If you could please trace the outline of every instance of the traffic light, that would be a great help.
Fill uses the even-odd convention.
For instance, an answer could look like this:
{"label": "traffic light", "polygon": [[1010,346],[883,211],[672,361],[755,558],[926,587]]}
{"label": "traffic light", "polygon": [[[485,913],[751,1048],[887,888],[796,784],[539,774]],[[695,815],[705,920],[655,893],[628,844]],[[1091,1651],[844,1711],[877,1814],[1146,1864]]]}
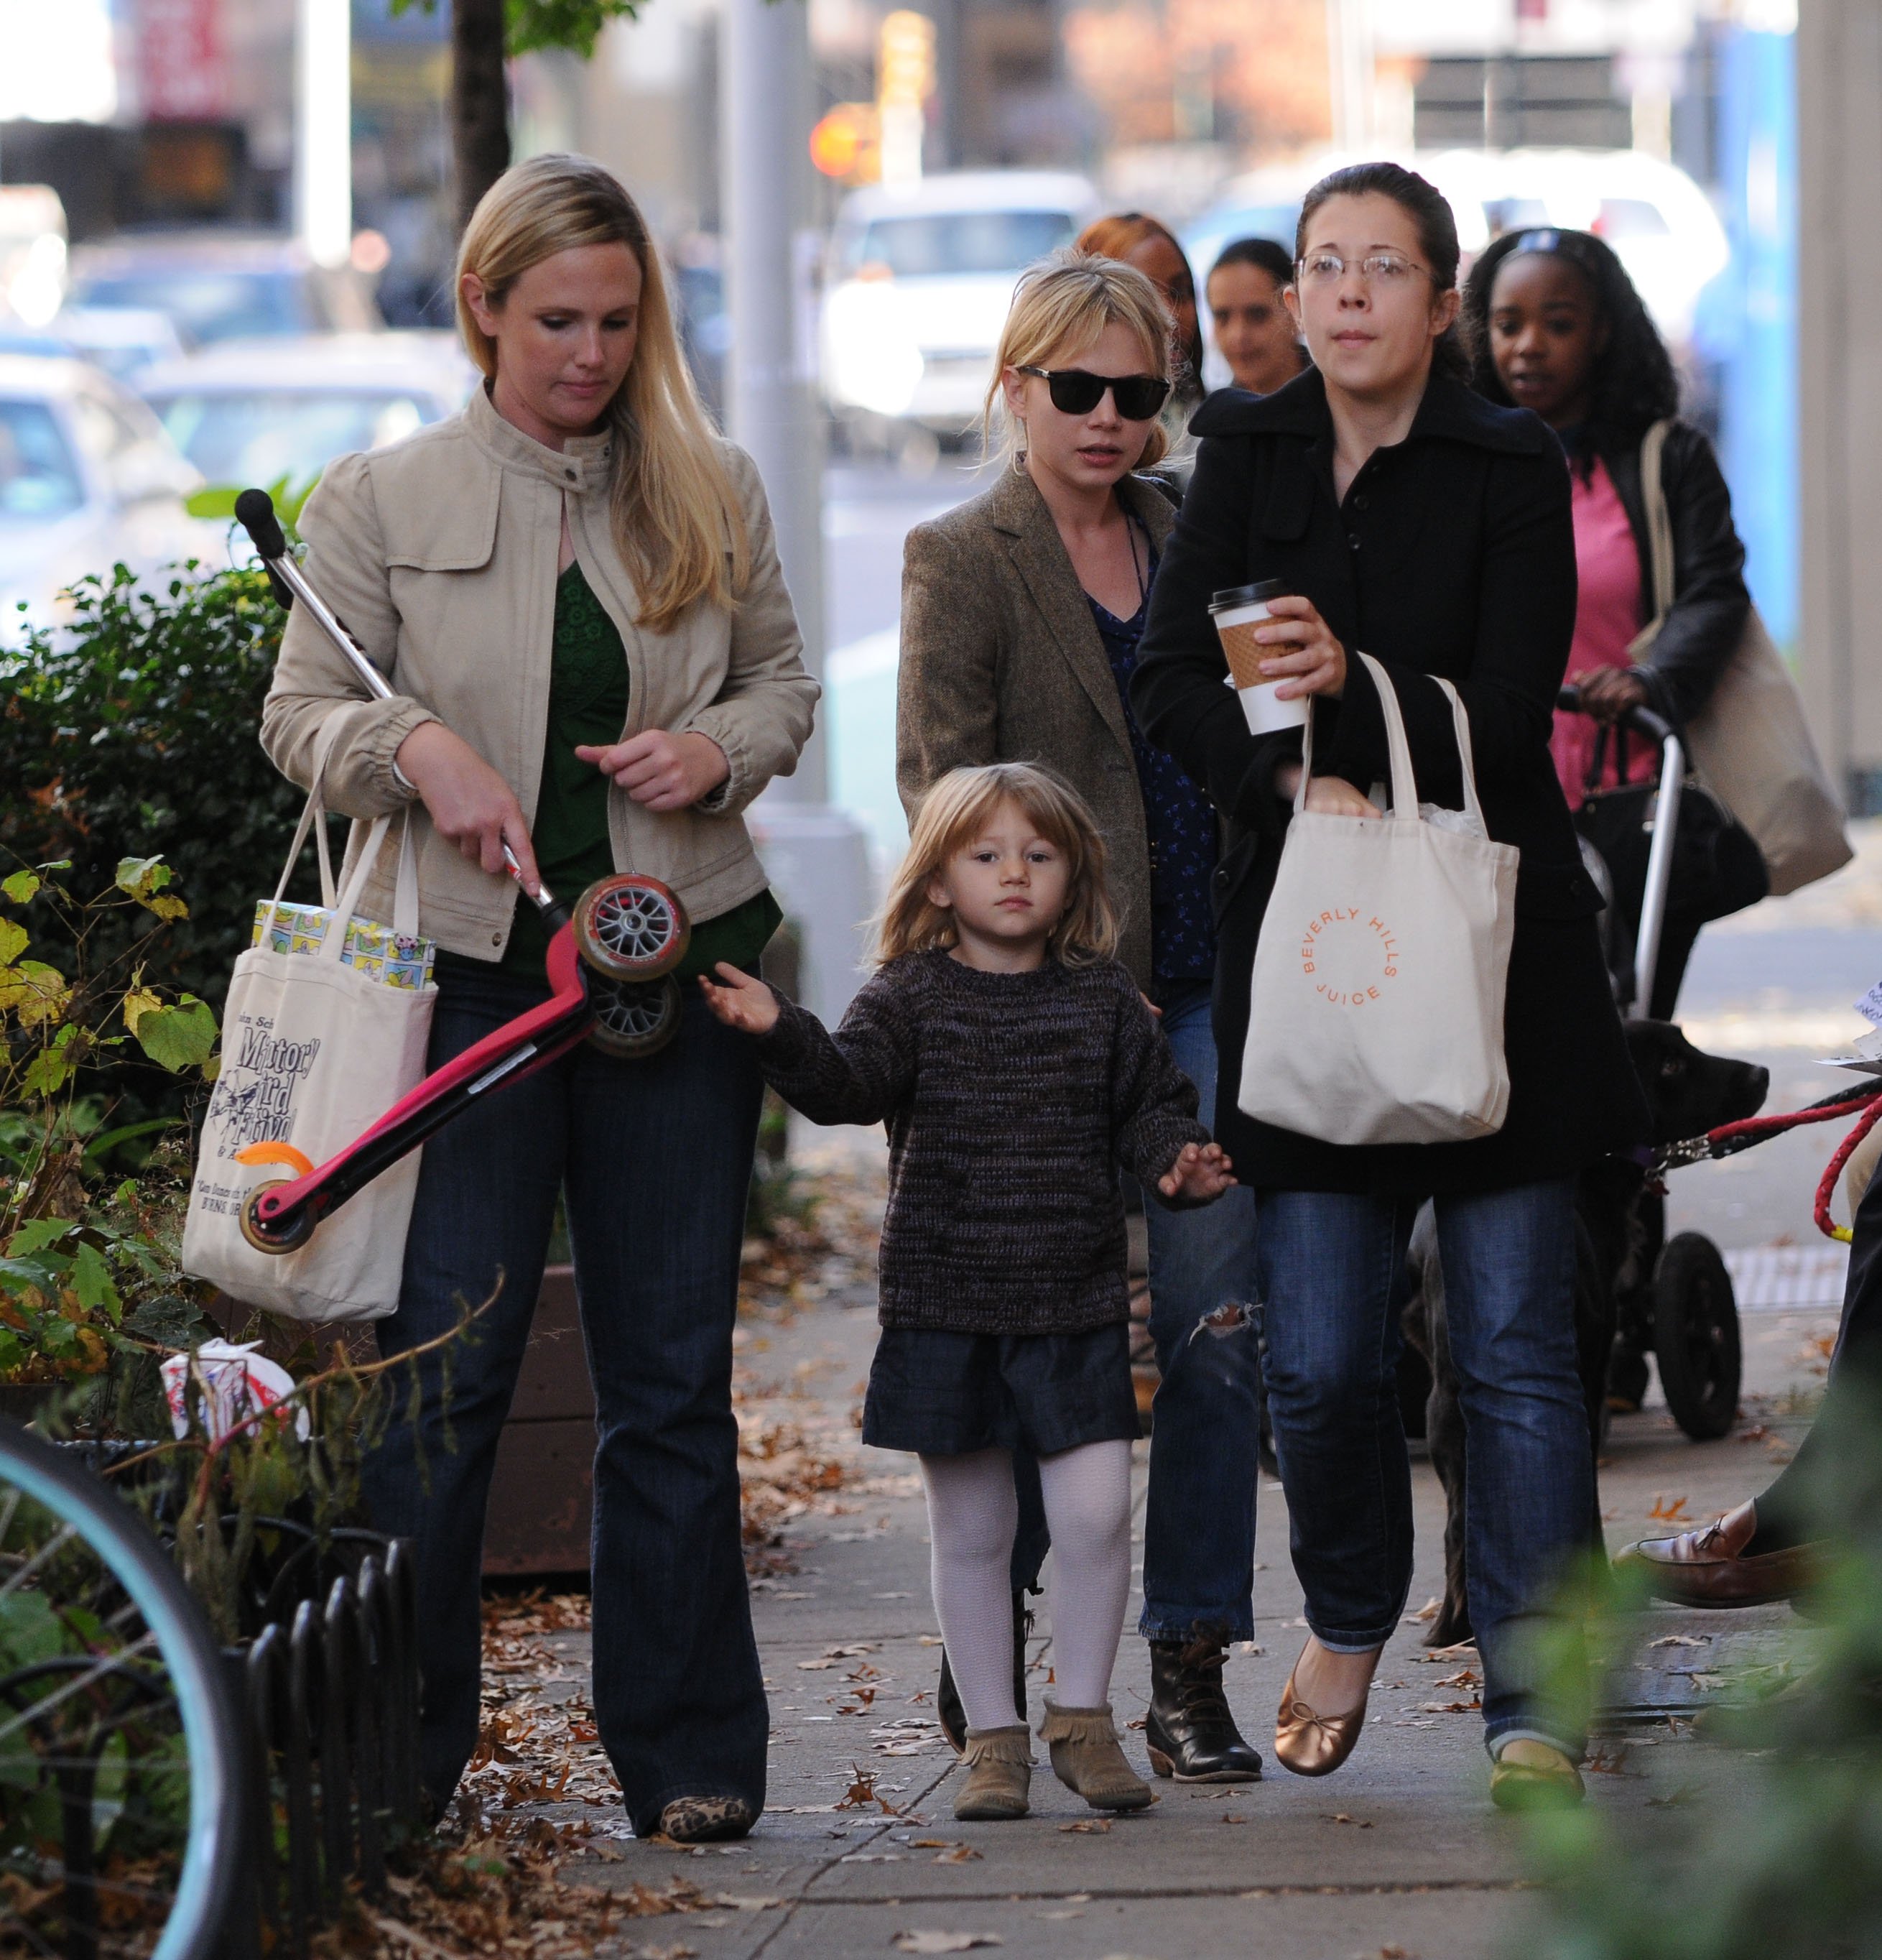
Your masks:
{"label": "traffic light", "polygon": [[879,48],[877,100],[882,107],[914,107],[920,106],[933,94],[936,83],[936,30],[932,20],[919,13],[902,8],[887,14],[881,24]]}

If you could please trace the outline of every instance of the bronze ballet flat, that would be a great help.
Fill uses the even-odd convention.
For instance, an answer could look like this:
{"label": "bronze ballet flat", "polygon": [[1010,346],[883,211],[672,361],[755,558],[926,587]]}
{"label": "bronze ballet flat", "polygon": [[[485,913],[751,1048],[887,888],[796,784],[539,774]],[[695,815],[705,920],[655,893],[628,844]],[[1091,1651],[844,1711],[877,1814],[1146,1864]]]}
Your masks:
{"label": "bronze ballet flat", "polygon": [[1273,1750],[1276,1758],[1289,1771],[1305,1777],[1321,1777],[1334,1772],[1348,1759],[1362,1732],[1367,1710],[1365,1699],[1356,1710],[1337,1716],[1323,1716],[1296,1696],[1294,1671],[1291,1669],[1277,1714]]}

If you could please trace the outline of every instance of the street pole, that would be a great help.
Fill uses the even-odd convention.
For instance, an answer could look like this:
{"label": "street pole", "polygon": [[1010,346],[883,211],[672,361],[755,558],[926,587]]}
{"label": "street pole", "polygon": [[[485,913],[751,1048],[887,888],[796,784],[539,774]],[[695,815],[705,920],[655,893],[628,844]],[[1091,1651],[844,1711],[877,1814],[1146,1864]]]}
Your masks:
{"label": "street pole", "polygon": [[1372,143],[1374,46],[1370,0],[1324,0],[1333,139],[1336,148],[1347,154],[1367,150]]}
{"label": "street pole", "polygon": [[316,264],[332,269],[346,262],[352,245],[350,0],[298,0],[296,18],[294,151],[294,205],[296,232]]}
{"label": "street pole", "polygon": [[[721,20],[722,218],[730,340],[727,393],[730,434],[753,457],[768,493],[782,565],[803,633],[806,667],[821,679],[825,654],[822,523],[823,420],[817,396],[813,270],[817,239],[811,228],[808,137],[814,118],[806,0],[726,0]],[[794,775],[776,780],[752,810],[753,829],[780,901],[803,936],[807,998],[825,1017],[840,1012],[856,987],[861,924],[872,908],[866,854],[861,826],[830,807],[825,735],[827,699]]]}

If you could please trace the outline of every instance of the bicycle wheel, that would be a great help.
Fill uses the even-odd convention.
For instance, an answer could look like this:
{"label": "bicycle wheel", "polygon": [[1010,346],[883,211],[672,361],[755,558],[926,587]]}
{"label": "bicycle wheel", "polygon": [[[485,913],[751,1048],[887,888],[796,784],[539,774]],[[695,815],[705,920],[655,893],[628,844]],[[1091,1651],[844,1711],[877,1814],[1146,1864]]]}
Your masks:
{"label": "bicycle wheel", "polygon": [[9,1422],[0,1421],[0,1952],[62,1956],[62,1960],[200,1960],[226,1923],[237,1871],[240,1774],[237,1732],[216,1646],[205,1620],[163,1550],[131,1507],[66,1453]]}

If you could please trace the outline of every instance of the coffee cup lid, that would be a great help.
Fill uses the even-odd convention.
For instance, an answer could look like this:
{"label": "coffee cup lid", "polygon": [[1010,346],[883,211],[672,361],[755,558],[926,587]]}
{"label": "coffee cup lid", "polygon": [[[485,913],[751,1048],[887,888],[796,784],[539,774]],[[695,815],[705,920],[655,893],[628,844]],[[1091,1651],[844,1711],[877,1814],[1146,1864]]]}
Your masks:
{"label": "coffee cup lid", "polygon": [[1264,603],[1287,593],[1286,581],[1270,579],[1237,587],[1216,590],[1213,595],[1210,607],[1211,612],[1232,609],[1243,606]]}

